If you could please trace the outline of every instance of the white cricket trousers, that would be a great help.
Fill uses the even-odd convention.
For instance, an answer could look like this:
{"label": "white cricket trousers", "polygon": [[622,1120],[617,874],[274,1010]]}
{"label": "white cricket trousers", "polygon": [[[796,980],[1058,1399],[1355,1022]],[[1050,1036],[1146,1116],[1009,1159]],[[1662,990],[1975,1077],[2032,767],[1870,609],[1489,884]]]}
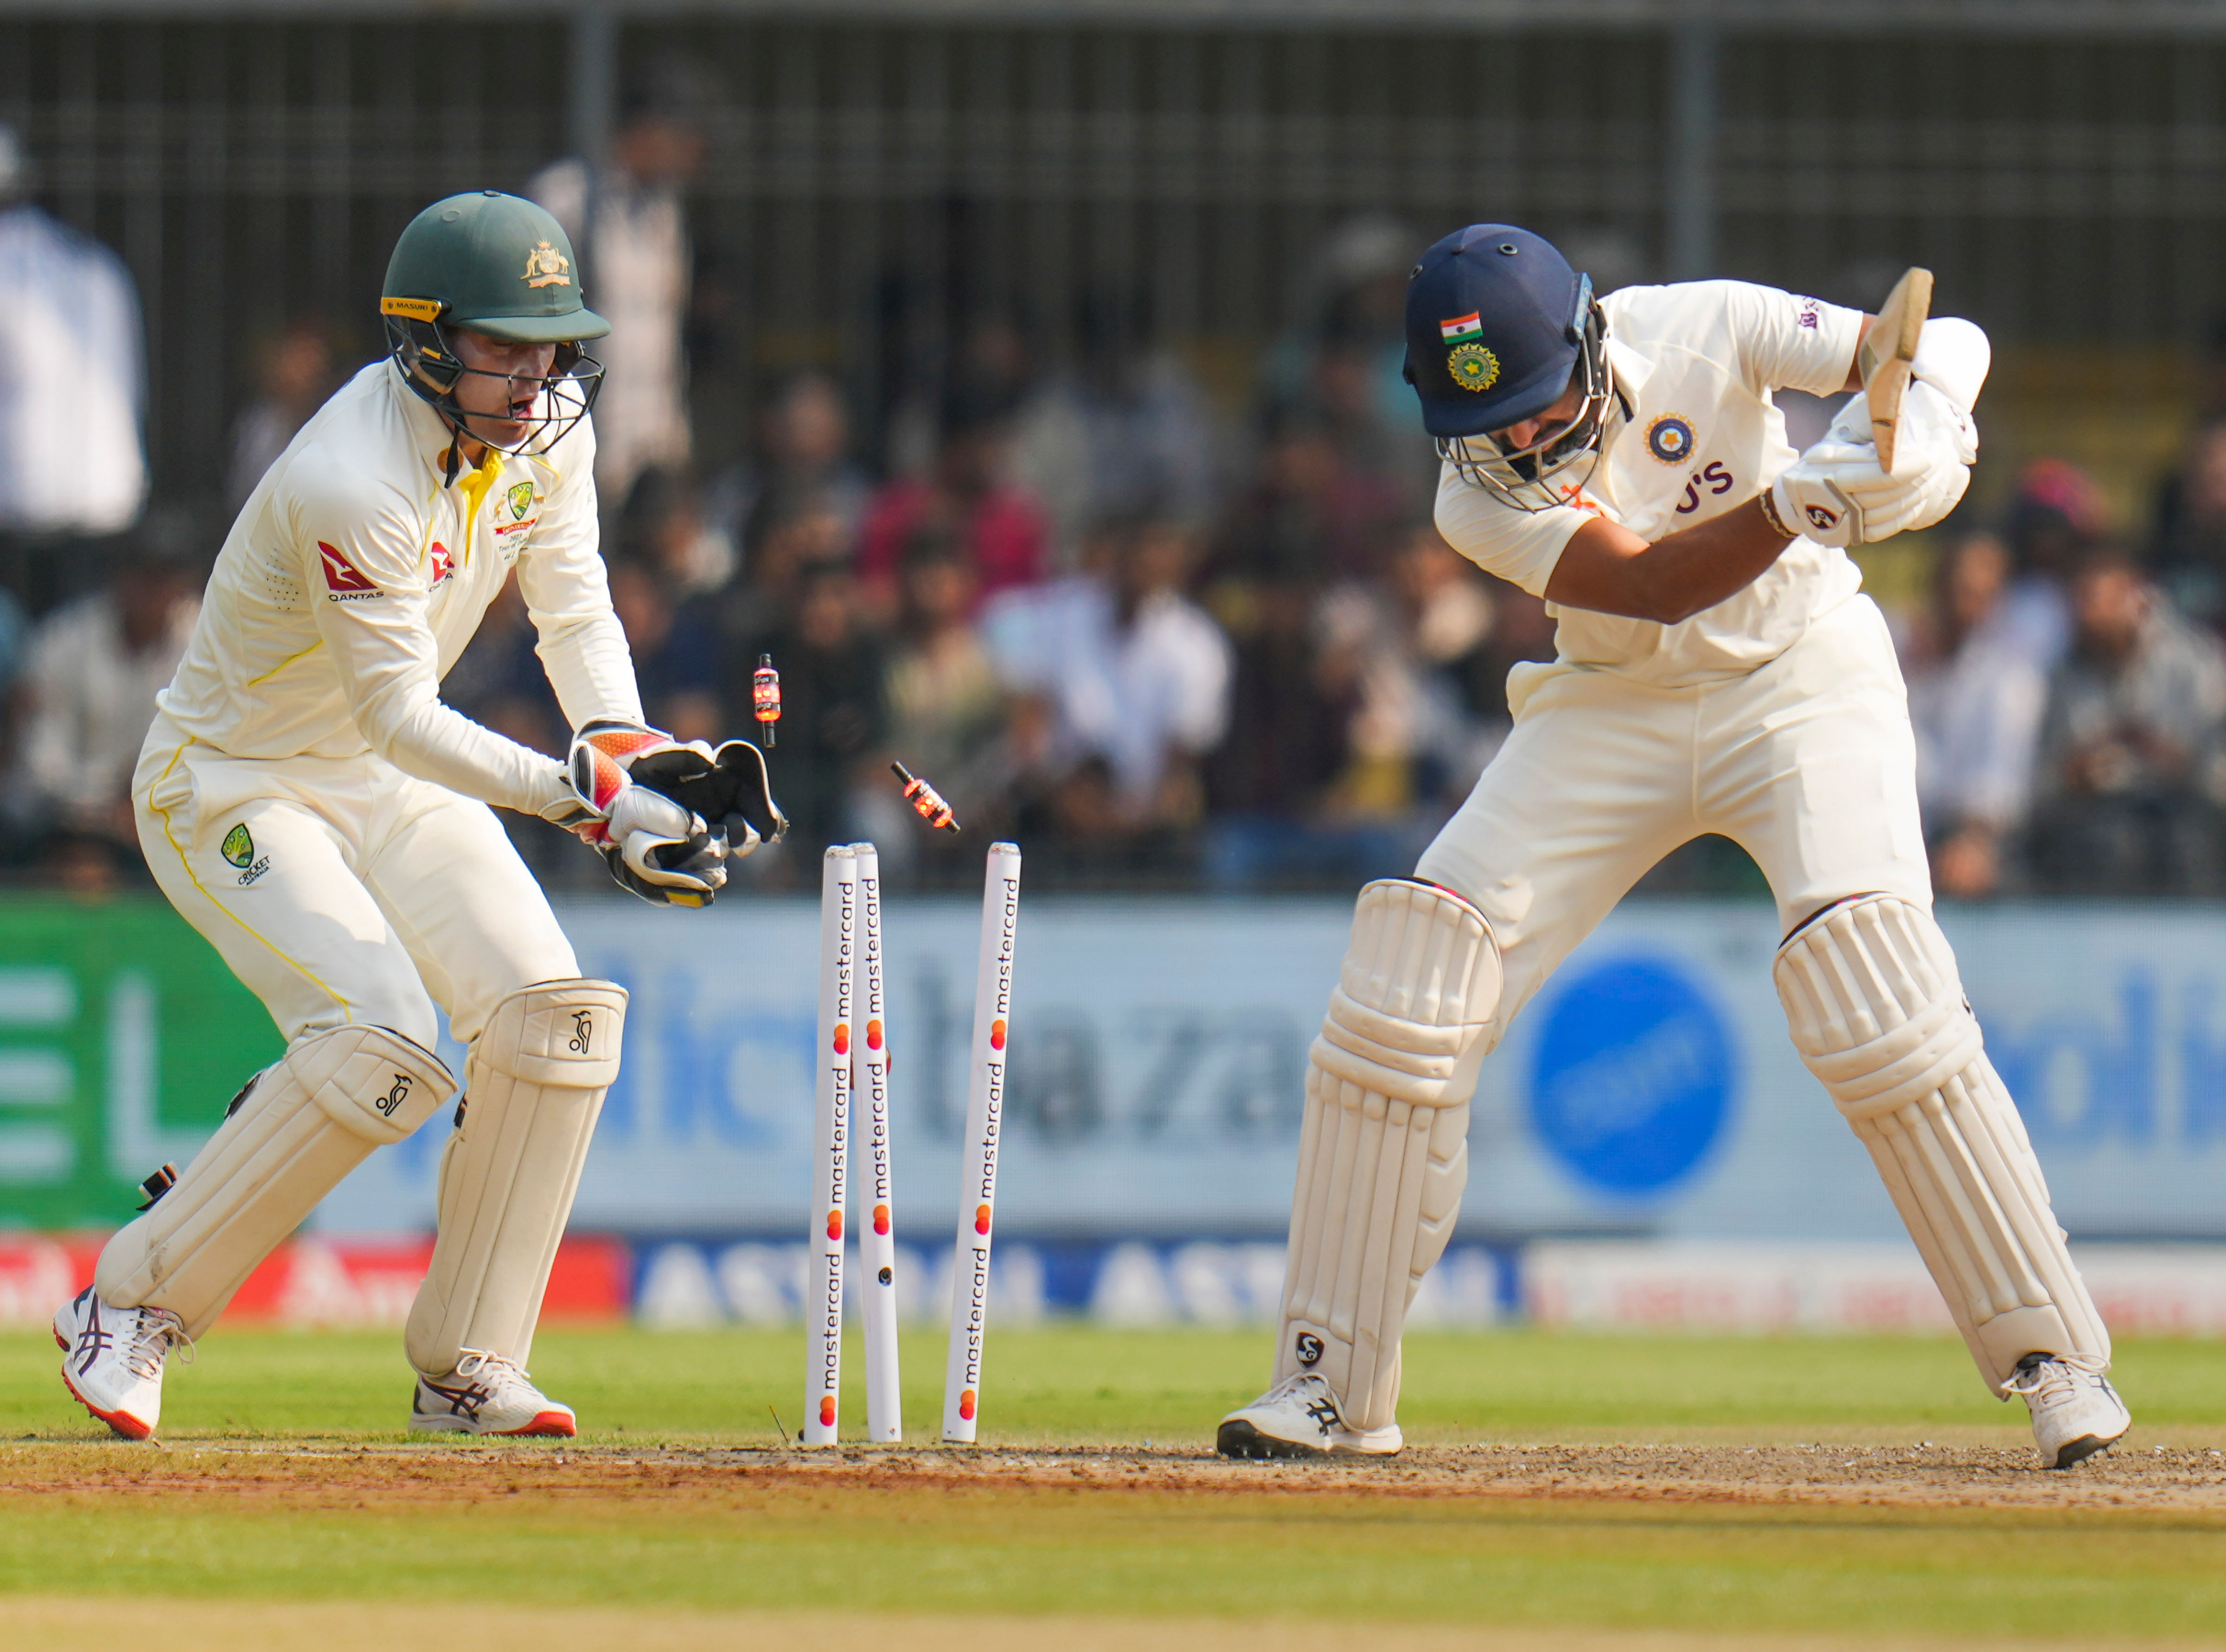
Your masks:
{"label": "white cricket trousers", "polygon": [[379,758],[253,759],[230,757],[192,740],[158,714],[134,776],[133,797],[141,844],[158,886],[267,1008],[289,1045],[303,1034],[359,1024],[385,1026],[430,1050],[436,1042],[436,1002],[448,1012],[454,1037],[469,1045],[498,1001],[526,985],[577,976],[576,956],[542,893],[487,805],[406,774]]}
{"label": "white cricket trousers", "polygon": [[1516,667],[1509,685],[1516,726],[1467,800],[1421,857],[1415,875],[1457,891],[1486,916],[1502,955],[1505,987],[1486,1037],[1494,1045],[1549,975],[1647,870],[1686,841],[1714,832],[1738,842],[1759,865],[1775,896],[1781,935],[1843,897],[1889,893],[1929,912],[1932,897],[1915,787],[1914,746],[1904,683],[1883,615],[1860,594],[1822,618],[1783,655],[1743,677],[1685,688],[1652,688],[1606,671],[1558,664]]}

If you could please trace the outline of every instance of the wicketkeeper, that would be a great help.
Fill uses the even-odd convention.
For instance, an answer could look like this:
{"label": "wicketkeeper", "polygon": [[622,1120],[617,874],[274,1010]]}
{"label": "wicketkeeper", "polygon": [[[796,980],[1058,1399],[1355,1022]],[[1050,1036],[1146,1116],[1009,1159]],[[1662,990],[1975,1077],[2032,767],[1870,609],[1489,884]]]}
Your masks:
{"label": "wicketkeeper", "polygon": [[[128,1439],[155,1431],[167,1355],[205,1333],[249,1274],[357,1163],[448,1109],[455,1122],[440,1161],[436,1251],[407,1325],[414,1430],[572,1435],[574,1412],[537,1390],[525,1369],[542,1298],[601,1105],[619,1066],[627,994],[614,982],[582,978],[572,948],[491,810],[493,804],[565,825],[604,855],[620,884],[656,903],[705,905],[725,880],[725,862],[784,829],[759,752],[745,741],[684,747],[645,725],[632,664],[599,559],[591,408],[600,369],[581,347],[609,330],[583,303],[570,245],[555,218],[529,201],[489,191],[439,200],[412,220],[393,251],[381,302],[390,353],[352,378],[302,429],[245,505],[219,555],[185,660],[162,695],[132,785],[142,847],[163,892],[267,1007],[288,1043],[283,1058],[251,1079],[186,1170],[149,1178],[150,1204],[101,1252],[94,1284],[55,1315],[67,1383],[86,1408]],[[565,765],[502,738],[442,703],[438,685],[513,572],[539,634],[538,652],[576,737]],[[467,1052],[463,1089],[435,1053],[436,1002]]]}
{"label": "wicketkeeper", "polygon": [[1860,390],[1855,362],[1868,317],[1811,299],[1729,281],[1623,289],[1601,300],[1549,243],[1519,227],[1479,224],[1431,245],[1410,276],[1407,370],[1443,460],[1435,521],[1453,548],[1555,607],[1559,658],[1510,673],[1514,732],[1410,878],[1364,888],[1339,983],[1312,1051],[1274,1386],[1220,1425],[1218,1449],[1232,1457],[1396,1452],[1401,1328],[1416,1287],[1447,1245],[1466,1183],[1468,1110],[1481,1064],[1546,978],[1644,872],[1680,843],[1714,832],[1740,843],[1769,878],[1784,937],[1773,969],[1796,1046],[1870,1153],[1992,1393],[2026,1399],[2043,1462],[2062,1467],[2119,1439],[2130,1417],[2107,1380],[2109,1337],[2070,1257],[2019,1115],[1991,1064],[1932,908],[1905,690],[1886,625],[1843,548],[1938,522],[1962,496],[1977,447],[1970,414],[1990,361],[1984,334],[1966,321],[1930,320],[1919,336],[1891,472],[1881,467],[1865,397],[1853,397],[1821,442],[1796,456],[1771,392]]}

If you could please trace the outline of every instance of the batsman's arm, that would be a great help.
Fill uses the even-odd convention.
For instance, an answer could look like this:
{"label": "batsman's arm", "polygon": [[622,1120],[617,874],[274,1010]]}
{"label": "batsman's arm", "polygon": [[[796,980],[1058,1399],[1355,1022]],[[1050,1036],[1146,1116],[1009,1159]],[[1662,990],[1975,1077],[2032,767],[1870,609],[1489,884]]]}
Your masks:
{"label": "batsman's arm", "polygon": [[1767,569],[1795,537],[1771,522],[1759,497],[1709,520],[1650,543],[1624,526],[1595,515],[1580,526],[1567,543],[1543,594],[1549,602],[1674,626],[1733,595]]}

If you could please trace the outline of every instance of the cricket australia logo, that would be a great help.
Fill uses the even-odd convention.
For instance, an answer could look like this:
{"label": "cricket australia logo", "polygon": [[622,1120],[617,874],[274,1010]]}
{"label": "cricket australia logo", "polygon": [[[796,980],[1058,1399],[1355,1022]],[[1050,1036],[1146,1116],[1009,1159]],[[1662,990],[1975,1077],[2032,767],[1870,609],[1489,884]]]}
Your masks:
{"label": "cricket australia logo", "polygon": [[506,491],[506,499],[513,521],[522,521],[533,503],[534,487],[530,480],[513,485]]}
{"label": "cricket australia logo", "polygon": [[414,1082],[412,1076],[396,1072],[393,1083],[387,1093],[372,1102],[373,1108],[384,1117],[391,1120],[408,1096]]}
{"label": "cricket australia logo", "polygon": [[550,242],[543,238],[527,255],[526,266],[522,277],[530,288],[537,289],[556,285],[569,286],[571,283],[569,275],[569,261],[555,249]]}
{"label": "cricket australia logo", "polygon": [[251,831],[243,822],[233,824],[219,843],[219,853],[225,861],[240,871],[237,884],[245,887],[259,879],[270,867],[269,855],[258,855]]}

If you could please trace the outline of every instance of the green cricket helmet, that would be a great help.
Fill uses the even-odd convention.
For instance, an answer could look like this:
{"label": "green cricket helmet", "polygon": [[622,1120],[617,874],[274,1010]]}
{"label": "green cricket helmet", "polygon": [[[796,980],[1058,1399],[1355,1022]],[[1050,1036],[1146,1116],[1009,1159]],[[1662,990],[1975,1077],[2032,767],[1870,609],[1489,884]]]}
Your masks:
{"label": "green cricket helmet", "polygon": [[[489,190],[451,196],[423,209],[404,231],[391,257],[380,303],[391,353],[410,388],[459,433],[485,440],[466,428],[454,393],[470,370],[456,354],[448,331],[462,328],[506,342],[553,344],[557,347],[551,371],[544,379],[521,448],[558,439],[590,409],[601,384],[601,365],[582,352],[581,342],[607,335],[610,324],[583,304],[569,238],[553,215],[531,200]],[[451,448],[451,480],[458,462]]]}

